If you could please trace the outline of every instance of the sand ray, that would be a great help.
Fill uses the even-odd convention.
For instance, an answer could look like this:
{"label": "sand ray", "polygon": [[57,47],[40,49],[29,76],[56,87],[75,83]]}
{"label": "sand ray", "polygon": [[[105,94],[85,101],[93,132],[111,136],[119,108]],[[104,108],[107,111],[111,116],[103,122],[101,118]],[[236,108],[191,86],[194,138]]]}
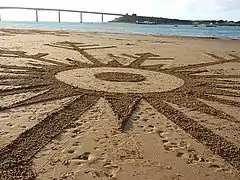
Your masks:
{"label": "sand ray", "polygon": [[37,76],[31,76],[27,75],[27,76],[23,74],[24,75],[0,75],[0,80],[13,79],[18,79],[33,78],[37,78]]}
{"label": "sand ray", "polygon": [[122,57],[114,55],[115,54],[109,53],[107,54],[110,58],[118,60],[123,58]]}
{"label": "sand ray", "polygon": [[79,92],[79,89],[77,89],[66,87],[65,89],[56,87],[52,88],[51,88],[36,96],[30,98],[13,104],[7,107],[2,107],[0,110],[4,110],[19,107],[28,106],[34,104],[56,100],[64,99],[65,98],[83,94],[84,93]]}
{"label": "sand ray", "polygon": [[158,55],[150,53],[141,53],[139,54],[135,54],[139,57],[133,58],[136,59],[132,62],[130,64],[128,67],[140,67],[144,61],[149,60],[161,60],[159,61],[164,60],[174,60],[174,58],[164,58],[163,56],[163,58]]}
{"label": "sand ray", "polygon": [[130,67],[140,67],[142,63],[148,59],[148,58],[152,56],[148,53],[144,53],[146,54],[142,54],[127,66]]}
{"label": "sand ray", "polygon": [[1,55],[0,53],[0,57],[9,58],[22,58],[16,55]]}
{"label": "sand ray", "polygon": [[217,84],[219,85],[214,85],[214,88],[229,89],[238,90],[240,90],[240,86],[236,86],[232,85],[232,87],[230,84],[230,86],[222,84],[222,85]]}
{"label": "sand ray", "polygon": [[55,44],[66,45],[68,45],[72,43],[76,45],[82,45],[85,43],[77,42],[70,41],[72,42],[68,41],[64,41],[60,42],[55,42]]}
{"label": "sand ray", "polygon": [[155,60],[153,61],[160,60],[160,61],[163,60],[161,61],[168,60],[175,60],[175,58],[161,57],[152,57],[147,60]]}
{"label": "sand ray", "polygon": [[56,66],[66,67],[70,65],[57,61],[44,58],[37,58],[35,59],[42,62],[46,62],[52,64]]}
{"label": "sand ray", "polygon": [[239,87],[240,83],[239,81],[228,81],[222,82],[224,81],[220,82],[220,81],[215,84],[220,85],[230,85],[231,86],[235,85]]}
{"label": "sand ray", "polygon": [[49,84],[41,84],[39,85],[31,85],[19,87],[10,89],[2,90],[0,90],[0,96],[3,96],[16,94],[21,93],[32,92],[36,92],[44,90],[46,90],[46,88],[47,88]]}
{"label": "sand ray", "polygon": [[0,50],[0,57],[11,57],[24,58],[28,58],[35,59],[44,57],[48,55],[48,53],[39,53],[32,55],[25,54],[27,53],[23,51],[14,51],[8,50],[10,51],[5,51],[1,52]]}
{"label": "sand ray", "polygon": [[[12,85],[13,82],[19,82],[16,80],[11,80],[13,81],[7,80],[0,80],[0,85],[9,85],[8,86]],[[0,86],[0,87],[1,87],[2,86]]]}
{"label": "sand ray", "polygon": [[6,50],[0,49],[0,56],[6,54],[4,55],[8,54],[21,55],[23,55],[27,53],[24,51],[20,51],[10,50]]}
{"label": "sand ray", "polygon": [[[99,44],[88,44],[84,45],[76,46],[78,47],[82,49],[82,48],[87,47],[99,46]],[[75,43],[75,45],[76,45],[76,44]]]}
{"label": "sand ray", "polygon": [[230,54],[228,55],[236,59],[240,60],[240,56],[234,55],[235,54]]}
{"label": "sand ray", "polygon": [[191,77],[193,77],[195,79],[203,79],[207,78],[211,79],[216,78],[240,78],[240,75],[191,75]]}
{"label": "sand ray", "polygon": [[184,66],[169,68],[169,70],[176,70],[174,71],[179,70],[184,70],[196,68],[200,68],[208,66],[211,66],[219,64],[227,63],[231,62],[235,62],[238,61],[234,59],[232,60],[226,60],[222,62],[223,61],[217,61],[205,63],[196,64],[192,64]]}
{"label": "sand ray", "polygon": [[[63,129],[76,120],[87,110],[99,100],[99,97],[89,95],[85,94],[78,97],[66,105],[61,108],[60,110],[55,112],[48,116],[44,119],[38,124],[22,133],[18,138],[8,145],[0,150],[0,179],[8,178],[10,179],[14,179],[20,176],[20,177],[31,178],[29,179],[35,178],[35,174],[30,170],[31,161],[32,157],[41,149],[47,144],[57,135],[61,133]],[[19,165],[24,164],[24,167]],[[30,177],[26,176],[30,174]],[[11,169],[8,168],[11,167]]]}
{"label": "sand ray", "polygon": [[240,97],[240,93],[226,90],[221,88],[222,89],[215,88],[210,90],[209,89],[205,90],[205,94],[220,95],[222,95],[234,97]]}
{"label": "sand ray", "polygon": [[191,110],[199,111],[199,112],[207,114],[218,118],[225,119],[232,122],[239,123],[240,123],[239,120],[238,120],[234,117],[228,114],[227,114],[224,112],[215,108],[204,103],[198,100],[197,100],[195,105],[196,106],[191,108],[195,108]]}
{"label": "sand ray", "polygon": [[205,63],[193,64],[184,66],[169,68],[169,70],[185,70],[194,68],[198,68],[210,66],[220,64],[234,62],[238,62],[238,59],[234,59],[236,58],[228,60],[224,58],[218,56],[210,53],[205,53],[208,55],[216,59],[218,59],[218,61],[209,62]]}
{"label": "sand ray", "polygon": [[55,44],[44,44],[51,47],[62,48],[63,49],[74,50],[72,47],[59,45]]}
{"label": "sand ray", "polygon": [[138,104],[141,99],[141,97],[134,95],[119,94],[117,95],[112,96],[110,95],[106,96],[106,100],[111,104],[111,106],[119,121],[118,123],[121,130],[123,130],[130,117],[135,109],[137,104]]}
{"label": "sand ray", "polygon": [[95,47],[85,48],[81,48],[81,50],[90,50],[101,49],[105,49],[114,48],[118,46],[98,46],[100,47]]}
{"label": "sand ray", "polygon": [[0,79],[0,85],[16,86],[26,86],[34,84],[34,85],[38,85],[45,84],[46,82],[46,80],[44,79],[39,79],[41,78],[38,79],[34,78],[36,79],[31,78],[28,78],[24,79],[6,79],[2,81]]}
{"label": "sand ray", "polygon": [[115,60],[109,61],[108,62],[106,66],[115,67],[123,67],[123,64],[122,64],[118,61],[114,59]]}
{"label": "sand ray", "polygon": [[[46,69],[48,69],[50,65],[41,64],[36,62],[37,63],[29,62],[26,64],[30,65],[37,70],[39,69],[41,71],[46,71]],[[51,65],[54,66],[55,68],[55,65]]]}
{"label": "sand ray", "polygon": [[63,48],[66,47],[66,48],[73,47],[72,45],[74,45],[76,47],[81,48],[88,47],[99,46],[99,44],[89,44],[79,43],[73,42],[69,42],[65,41],[67,42],[57,42],[52,44],[55,45],[56,45]]}
{"label": "sand ray", "polygon": [[0,70],[0,73],[13,74],[20,75],[24,75],[22,74],[26,75],[30,74],[29,75],[41,74],[44,72],[42,71],[37,72],[39,71],[23,71],[19,70],[21,71],[13,70],[15,71],[4,69],[6,70]]}
{"label": "sand ray", "polygon": [[119,60],[122,59],[121,57],[114,55],[111,53],[107,54],[109,57],[113,59],[113,60],[108,62],[107,65],[114,67],[123,67],[123,64],[120,63]]}
{"label": "sand ray", "polygon": [[80,50],[86,50],[101,49],[113,48],[117,46],[99,46],[99,44],[86,44],[82,43],[70,42],[59,42],[61,43],[47,44],[46,45],[54,47],[66,49],[79,51]]}
{"label": "sand ray", "polygon": [[12,74],[18,74],[16,75],[21,74],[19,75],[24,74],[26,75],[31,74],[29,75],[34,74],[39,73],[44,71],[25,71],[17,70],[3,69],[5,70],[0,70],[1,73]]}
{"label": "sand ray", "polygon": [[149,53],[144,53],[140,54],[135,54],[139,56],[138,58],[134,58],[136,59],[127,66],[129,67],[140,67],[142,63],[150,57],[155,57],[156,55]]}
{"label": "sand ray", "polygon": [[104,65],[101,61],[90,54],[83,50],[80,50],[79,48],[78,52],[84,57],[94,64],[94,65],[99,66],[104,66]]}
{"label": "sand ray", "polygon": [[130,58],[137,59],[139,57],[136,56],[124,53],[120,55]]}
{"label": "sand ray", "polygon": [[217,85],[217,84],[221,84],[234,85],[240,85],[240,82],[238,81],[229,80],[215,79],[208,79],[207,81]]}
{"label": "sand ray", "polygon": [[217,55],[216,55],[212,53],[206,53],[207,55],[216,59],[220,61],[226,61],[226,59]]}
{"label": "sand ray", "polygon": [[147,53],[137,53],[134,55],[139,56],[148,55],[149,57],[153,58],[156,57],[154,58],[159,58],[161,57],[157,54],[154,54],[149,52]]}
{"label": "sand ray", "polygon": [[205,95],[201,96],[201,100],[202,99],[209,101],[213,101],[228,105],[236,107],[240,107],[240,102],[229,100],[218,97],[212,95],[204,94]]}
{"label": "sand ray", "polygon": [[[171,95],[170,94],[168,98],[164,98],[164,96],[162,99],[168,102],[170,102],[174,104],[176,104],[181,107],[190,108],[191,108],[192,111],[196,111],[207,114],[211,116],[212,116],[223,119],[227,119],[228,121],[235,122],[239,122],[235,117],[231,116],[204,103],[200,101],[199,102],[198,96],[196,96],[188,95],[184,96],[180,93],[175,93]],[[172,98],[173,97],[175,98]]]}
{"label": "sand ray", "polygon": [[86,67],[93,67],[93,65],[91,64],[86,63],[78,61],[68,58],[66,60],[72,64],[77,67],[83,67],[81,68]]}
{"label": "sand ray", "polygon": [[84,51],[85,50],[77,46],[73,43],[70,43],[69,41],[69,46],[73,48],[71,49],[74,50],[78,52],[84,57],[94,64],[94,65],[101,66],[104,64],[96,58],[90,54]]}
{"label": "sand ray", "polygon": [[34,55],[26,55],[29,56],[30,58],[39,59],[37,58],[42,58],[50,54],[48,53],[38,53]]}
{"label": "sand ray", "polygon": [[[192,70],[192,71],[180,71],[180,72],[183,72],[186,73],[187,75],[200,74],[200,73],[208,72],[208,70]],[[178,72],[179,72],[179,71]]]}
{"label": "sand ray", "polygon": [[[84,43],[80,43],[82,45],[78,46],[76,45],[79,44],[79,43],[71,42],[65,41],[67,42],[60,42],[59,45],[46,44],[46,45],[54,47],[66,49],[73,50],[78,52],[84,57],[94,64],[95,65],[100,66],[104,66],[104,62],[103,64],[101,61],[85,51],[87,50],[102,49],[113,48],[117,46],[99,46],[98,44],[86,45],[82,44]],[[96,47],[91,47],[94,46]],[[88,48],[85,48],[86,47]]]}
{"label": "sand ray", "polygon": [[209,129],[199,124],[195,121],[192,119],[188,117],[183,113],[178,110],[175,109],[167,103],[166,102],[157,100],[156,97],[148,97],[146,100],[156,109],[165,116],[177,125],[182,129],[188,133],[200,142],[205,145],[212,150],[212,152],[217,154],[227,161],[231,164],[238,169],[240,169],[240,149],[233,144],[233,143],[228,141],[222,137],[218,135],[217,135]]}
{"label": "sand ray", "polygon": [[41,71],[43,71],[45,70],[34,67],[20,66],[10,65],[6,65],[0,64],[0,68],[9,69],[19,70],[32,71],[39,71],[37,72]]}
{"label": "sand ray", "polygon": [[32,59],[44,62],[50,63],[55,65],[66,66],[67,66],[67,64],[52,60],[43,58],[44,57],[48,55],[48,53],[39,53],[32,55],[27,55],[26,52],[20,51],[7,51],[7,53],[4,53],[8,55],[2,55],[0,50],[0,57],[10,57],[21,58]]}
{"label": "sand ray", "polygon": [[[53,63],[49,64],[50,63],[44,64],[39,63],[35,62],[37,63],[26,63],[32,66],[37,70],[35,71],[41,72],[41,71],[44,72],[50,72],[54,73],[55,71],[58,72],[58,71],[67,69],[73,67],[74,65],[65,64],[65,62],[63,66],[59,64],[51,64]],[[39,68],[39,71],[38,70]]]}
{"label": "sand ray", "polygon": [[163,64],[158,64],[154,65],[147,65],[141,66],[141,69],[144,69],[154,71],[161,71],[163,66],[165,65]]}

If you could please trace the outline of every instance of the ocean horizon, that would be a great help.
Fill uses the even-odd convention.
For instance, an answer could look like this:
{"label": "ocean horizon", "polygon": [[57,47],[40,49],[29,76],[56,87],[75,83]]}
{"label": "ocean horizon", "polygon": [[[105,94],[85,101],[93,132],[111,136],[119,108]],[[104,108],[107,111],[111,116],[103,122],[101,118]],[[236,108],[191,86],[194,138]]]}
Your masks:
{"label": "ocean horizon", "polygon": [[14,21],[0,21],[0,28],[20,28],[43,29],[67,30],[75,30],[93,32],[99,32],[122,33],[146,34],[159,35],[170,35],[179,36],[202,37],[208,37],[225,38],[240,39],[240,27],[225,26],[209,27],[203,26],[201,25],[197,27],[190,25],[146,25],[142,24],[120,23],[94,23],[62,22],[61,23],[55,22],[36,22]]}

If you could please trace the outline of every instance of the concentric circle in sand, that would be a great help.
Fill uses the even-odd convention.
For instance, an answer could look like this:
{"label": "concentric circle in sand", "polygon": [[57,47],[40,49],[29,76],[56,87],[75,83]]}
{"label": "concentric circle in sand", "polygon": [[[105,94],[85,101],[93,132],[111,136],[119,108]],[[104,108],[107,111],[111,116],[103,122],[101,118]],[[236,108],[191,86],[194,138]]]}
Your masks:
{"label": "concentric circle in sand", "polygon": [[[144,70],[135,69],[129,68],[119,68],[102,67],[98,68],[83,68],[65,71],[58,73],[56,76],[57,79],[73,86],[78,87],[84,89],[100,91],[120,93],[141,93],[158,92],[162,92],[172,90],[178,88],[184,84],[183,80],[171,75],[163,73]],[[144,81],[136,82],[130,82],[126,80],[126,82],[119,82],[119,80],[114,83],[111,77],[108,82],[107,77],[99,79],[96,75],[101,73],[108,75],[119,73],[124,74],[124,73],[128,74],[133,74],[134,76],[139,75],[145,77]]]}

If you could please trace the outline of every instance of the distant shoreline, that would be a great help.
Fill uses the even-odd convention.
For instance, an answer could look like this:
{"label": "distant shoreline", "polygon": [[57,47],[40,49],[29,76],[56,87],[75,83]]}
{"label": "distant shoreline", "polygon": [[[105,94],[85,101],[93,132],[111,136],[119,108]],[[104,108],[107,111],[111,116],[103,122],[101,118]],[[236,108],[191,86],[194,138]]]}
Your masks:
{"label": "distant shoreline", "polygon": [[189,20],[173,19],[158,17],[152,17],[138,16],[135,14],[129,15],[127,14],[124,16],[116,18],[112,21],[110,22],[120,23],[124,23],[143,24],[154,24],[158,25],[162,24],[173,25],[197,25],[216,26],[240,26],[240,21],[235,22],[233,21],[215,20]]}
{"label": "distant shoreline", "polygon": [[[226,35],[222,35],[218,36],[215,32],[220,30],[217,28],[211,28],[205,29],[209,32],[207,33],[212,32],[212,34],[204,34],[204,29],[201,27],[194,28],[193,26],[186,26],[188,25],[176,27],[172,25],[160,25],[160,27],[145,25],[138,25],[123,23],[93,23],[95,24],[89,23],[67,23],[47,22],[42,22],[38,23],[32,22],[0,22],[0,29],[29,29],[63,31],[77,31],[82,32],[107,33],[120,34],[143,35],[164,36],[169,37],[173,36],[178,37],[202,38],[209,39],[227,39],[240,40],[240,31],[237,29],[240,27],[233,28],[235,27],[225,27],[228,28],[223,31],[234,30],[236,34],[230,35],[232,34]],[[159,32],[153,32],[159,29]],[[182,31],[186,34],[181,34]],[[189,31],[187,33],[185,28]],[[180,33],[176,32],[180,30]],[[192,33],[194,31],[196,35]],[[224,28],[223,26],[219,28]],[[124,31],[121,30],[124,29]]]}

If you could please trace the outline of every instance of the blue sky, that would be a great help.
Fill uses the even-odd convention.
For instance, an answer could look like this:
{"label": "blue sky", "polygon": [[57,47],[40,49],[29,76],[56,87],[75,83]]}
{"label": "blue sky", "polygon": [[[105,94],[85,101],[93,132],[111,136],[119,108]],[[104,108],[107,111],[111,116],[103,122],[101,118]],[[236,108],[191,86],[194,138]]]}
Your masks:
{"label": "blue sky", "polygon": [[[200,20],[209,19],[207,20],[216,19],[220,19],[240,21],[240,0],[116,0],[65,0],[37,0],[39,1],[31,0],[0,0],[0,6],[20,6],[31,7],[54,8],[70,9],[79,10],[100,11],[104,12],[125,13],[130,13],[128,14],[136,13],[140,15],[184,19]],[[30,11],[12,11],[0,10],[1,15],[3,20],[34,20],[34,12]],[[40,12],[39,17],[40,21],[57,21],[57,12]],[[62,21],[79,21],[79,15],[75,13],[62,13]],[[85,21],[100,21],[101,19],[100,15],[84,15],[83,17]],[[114,18],[114,17],[105,16],[105,22]]]}

